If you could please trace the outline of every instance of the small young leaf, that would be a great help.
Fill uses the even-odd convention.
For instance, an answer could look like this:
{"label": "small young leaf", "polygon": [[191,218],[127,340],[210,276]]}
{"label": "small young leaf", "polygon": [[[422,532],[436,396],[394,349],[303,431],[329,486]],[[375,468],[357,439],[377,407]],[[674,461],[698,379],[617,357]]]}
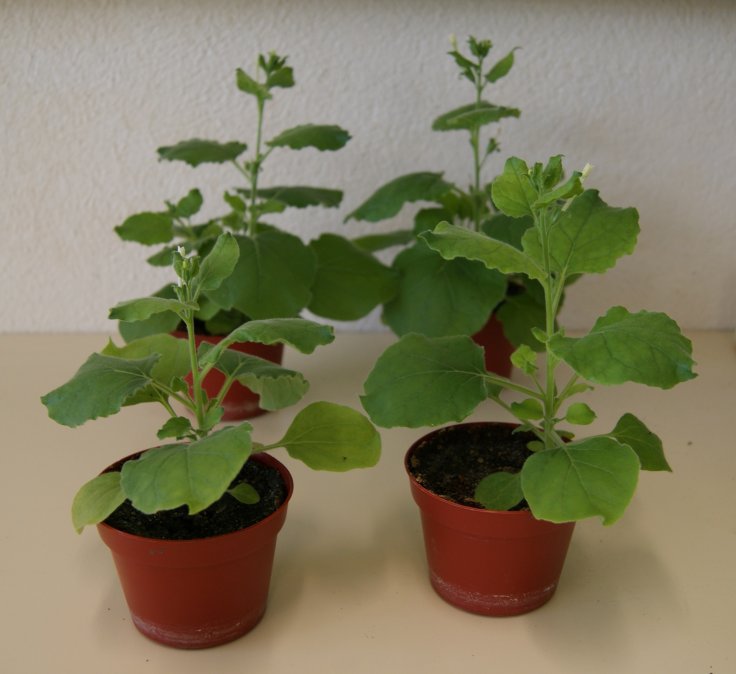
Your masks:
{"label": "small young leaf", "polygon": [[632,497],[638,480],[639,468],[639,459],[631,448],[608,437],[593,437],[560,447],[537,452],[527,459],[521,471],[521,480],[523,492],[535,517],[557,523],[573,521],[599,515],[606,526],[620,518]]}
{"label": "small young leaf", "polygon": [[120,485],[120,472],[106,472],[94,478],[83,485],[75,495],[72,506],[72,521],[74,527],[79,534],[86,525],[93,525],[103,521],[125,501],[125,496]]}
{"label": "small young leaf", "polygon": [[645,424],[632,414],[628,413],[622,416],[609,436],[614,438],[623,444],[630,446],[638,456],[643,470],[654,471],[668,471],[672,470],[665,458],[662,443],[659,437],[647,428]]}
{"label": "small young leaf", "polygon": [[521,502],[524,497],[521,487],[521,481],[520,474],[502,471],[490,474],[480,481],[475,490],[474,499],[489,510],[506,511],[510,510]]}
{"label": "small young leaf", "polygon": [[125,241],[132,241],[147,245],[167,243],[173,238],[173,225],[171,216],[166,213],[142,212],[129,217],[119,226],[114,229],[121,239]]}
{"label": "small young leaf", "polygon": [[531,375],[538,369],[536,364],[537,356],[536,352],[526,344],[523,344],[513,352],[510,358],[513,365],[527,374]]}
{"label": "small young leaf", "polygon": [[49,417],[61,424],[71,427],[75,427],[95,418],[109,416],[118,412],[126,400],[152,383],[152,371],[160,357],[157,353],[142,359],[130,360],[93,353],[69,381],[41,398],[42,402],[47,408]]}
{"label": "small young leaf", "polygon": [[192,432],[192,428],[190,420],[185,417],[178,416],[169,418],[156,434],[159,439],[174,438],[180,439]]}
{"label": "small young leaf", "polygon": [[519,420],[526,421],[531,421],[540,419],[545,415],[541,404],[538,400],[529,398],[519,402],[511,402],[511,411]]}
{"label": "small young leaf", "polygon": [[249,483],[242,482],[237,485],[226,492],[240,502],[249,505],[257,504],[260,500],[260,496],[256,490]]}
{"label": "small young leaf", "polygon": [[367,418],[351,408],[327,402],[317,402],[310,405],[297,414],[279,445],[285,447],[290,456],[302,461],[312,469],[344,472],[356,468],[372,467],[378,462],[380,455],[381,443],[379,434]]}
{"label": "small young leaf", "polygon": [[274,87],[287,88],[293,87],[295,83],[293,73],[293,68],[286,66],[278,69],[268,74],[266,82],[266,87],[270,89]]}
{"label": "small young leaf", "polygon": [[239,255],[239,246],[233,234],[225,233],[218,238],[213,248],[201,262],[200,268],[193,281],[193,286],[197,292],[209,292],[217,289],[225,279],[231,275],[236,265]]}
{"label": "small young leaf", "polygon": [[311,147],[323,151],[334,151],[343,148],[351,137],[347,131],[336,125],[321,125],[305,124],[284,131],[266,143],[272,147],[288,147],[295,150]]}
{"label": "small young leaf", "polygon": [[[166,311],[151,315],[149,318],[142,321],[128,322],[123,321],[119,322],[118,327],[120,333],[124,340],[128,342],[151,335],[163,333],[169,333],[177,329],[180,323],[181,319],[177,314],[171,311]],[[165,286],[152,295],[158,297],[166,299],[176,299],[176,293],[170,284]]]}
{"label": "small young leaf", "polygon": [[174,210],[177,217],[189,218],[199,212],[203,204],[203,198],[201,192],[197,189],[193,189],[177,203]]}
{"label": "small young leaf", "polygon": [[565,200],[570,199],[582,193],[583,189],[582,184],[580,179],[582,174],[576,170],[571,177],[563,184],[548,192],[543,193],[533,204],[533,208],[537,209],[541,207],[555,202],[559,200]]}
{"label": "small young leaf", "polygon": [[570,404],[566,413],[565,418],[569,423],[577,425],[588,425],[596,419],[596,413],[586,404],[581,402]]}
{"label": "small young leaf", "polygon": [[181,142],[173,146],[160,147],[157,151],[161,160],[176,161],[182,161],[193,167],[206,163],[224,163],[234,160],[248,148],[244,143],[233,141],[226,143],[195,138]]}
{"label": "small young leaf", "polygon": [[493,180],[491,191],[494,204],[502,213],[512,217],[520,217],[532,215],[532,205],[536,202],[538,195],[529,177],[529,169],[524,161],[515,157],[511,157],[506,161],[503,173]]}
{"label": "small young leaf", "polygon": [[236,71],[236,84],[239,90],[254,96],[261,100],[271,99],[272,97],[265,85],[259,83],[239,67]]}
{"label": "small young leaf", "polygon": [[642,311],[632,315],[624,307],[613,307],[602,317],[597,320],[592,330],[583,338],[569,338],[557,334],[550,339],[549,345],[555,355],[566,362],[577,373],[587,380],[604,385],[615,385],[629,381],[666,389],[678,383],[694,378],[691,341],[683,336],[677,324],[665,314]]}
{"label": "small young leaf", "polygon": [[482,349],[468,337],[457,336],[430,338],[417,334],[408,334],[383,352],[376,362],[364,385],[365,392],[361,399],[364,407],[373,421],[383,427],[405,426],[414,428],[464,420],[487,396],[484,380],[486,374]]}
{"label": "small young leaf", "polygon": [[421,201],[435,201],[451,189],[452,185],[444,181],[441,173],[418,172],[401,176],[382,186],[355,210],[345,217],[345,221],[352,219],[375,222],[390,218],[397,214],[406,203]]}
{"label": "small young leaf", "polygon": [[494,65],[485,75],[486,80],[490,83],[494,83],[508,74],[514,63],[514,54],[515,50],[520,48],[515,47],[504,57],[494,64]]}

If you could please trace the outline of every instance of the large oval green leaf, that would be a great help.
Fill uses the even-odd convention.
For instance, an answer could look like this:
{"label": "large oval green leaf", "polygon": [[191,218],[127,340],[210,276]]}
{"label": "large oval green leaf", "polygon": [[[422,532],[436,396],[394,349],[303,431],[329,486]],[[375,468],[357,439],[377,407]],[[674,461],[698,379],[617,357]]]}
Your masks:
{"label": "large oval green leaf", "polygon": [[396,293],[398,274],[378,261],[374,256],[342,237],[331,234],[324,234],[309,244],[317,258],[317,272],[312,290],[313,296],[308,308],[314,313],[329,319],[349,321],[358,319],[369,313],[374,307],[387,301]]}
{"label": "large oval green leaf", "polygon": [[115,227],[115,231],[122,240],[138,242],[147,245],[152,245],[169,242],[173,237],[173,221],[171,215],[167,213],[143,212],[128,217],[120,226]]}
{"label": "large oval green leaf", "polygon": [[139,460],[125,462],[121,472],[121,483],[124,493],[136,509],[149,514],[186,505],[190,514],[196,514],[218,500],[225,492],[251,453],[251,426],[247,422],[236,426],[231,426],[192,443],[162,446],[144,453]]}
{"label": "large oval green leaf", "polygon": [[482,263],[465,259],[446,260],[420,240],[413,246],[401,252],[394,260],[393,268],[400,273],[399,283],[396,296],[384,305],[383,319],[397,335],[417,332],[430,336],[437,336],[475,333],[485,324],[492,310],[503,299],[506,289],[506,279],[500,272],[486,268]]}
{"label": "large oval green leaf", "polygon": [[593,382],[605,385],[614,385],[626,382],[634,382],[666,389],[678,383],[694,378],[691,342],[681,332],[675,321],[664,314],[644,311],[632,314],[621,306],[611,308],[604,316],[598,319],[590,333],[581,338],[571,338],[557,334],[550,339],[549,346],[554,354],[565,362],[583,377]]}
{"label": "large oval green leaf", "polygon": [[310,147],[323,151],[334,151],[343,148],[351,137],[349,132],[336,125],[323,125],[305,124],[284,131],[266,143],[272,147],[287,147],[297,150]]}
{"label": "large oval green leaf", "polygon": [[526,460],[521,472],[522,489],[525,497],[535,517],[557,523],[579,520],[599,515],[607,526],[620,518],[631,499],[636,488],[640,466],[638,457],[631,448],[609,437],[593,437],[558,448],[537,452]]}
{"label": "large oval green leaf", "polygon": [[519,117],[521,112],[517,109],[494,105],[486,101],[481,101],[477,103],[471,103],[452,110],[435,119],[431,128],[436,131],[467,130],[475,129],[491,123],[497,122],[506,117]]}
{"label": "large oval green leaf", "polygon": [[173,161],[182,161],[193,167],[206,163],[222,163],[233,161],[248,148],[244,143],[233,141],[226,143],[195,138],[177,143],[176,145],[157,148],[159,159]]}
{"label": "large oval green leaf", "polygon": [[306,186],[278,186],[259,189],[257,193],[259,197],[276,201],[291,207],[302,208],[313,206],[322,206],[328,208],[336,208],[342,203],[343,192],[339,190]]}
{"label": "large oval green leaf", "polygon": [[125,496],[120,485],[120,472],[106,472],[94,478],[83,485],[75,495],[72,506],[72,522],[77,532],[81,532],[86,525],[93,525],[103,521],[125,501]]}
{"label": "large oval green leaf", "polygon": [[316,260],[313,252],[296,236],[272,228],[258,233],[255,237],[236,236],[240,252],[234,272],[216,290],[209,293],[213,300],[224,308],[235,308],[253,319],[289,316],[295,316],[306,307],[311,299],[311,288],[316,271]]}
{"label": "large oval green leaf", "polygon": [[483,350],[468,337],[458,336],[430,338],[417,334],[409,334],[383,352],[376,362],[364,385],[364,394],[361,398],[364,407],[373,421],[382,427],[400,426],[419,427],[463,420],[487,397]]}
{"label": "large oval green leaf", "polygon": [[372,467],[378,462],[380,455],[381,443],[379,434],[367,418],[351,408],[327,402],[319,402],[309,405],[297,414],[282,440],[277,444],[285,447],[291,456],[302,461],[312,469],[344,472],[356,468]]}

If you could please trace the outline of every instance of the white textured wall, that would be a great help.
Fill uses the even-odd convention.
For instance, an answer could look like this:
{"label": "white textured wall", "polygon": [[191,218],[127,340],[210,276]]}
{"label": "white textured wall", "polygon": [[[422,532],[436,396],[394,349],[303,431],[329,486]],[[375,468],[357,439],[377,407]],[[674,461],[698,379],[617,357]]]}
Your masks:
{"label": "white textured wall", "polygon": [[[463,134],[436,134],[428,129],[434,116],[471,99],[447,54],[449,33],[493,38],[497,57],[520,44],[515,70],[496,87],[494,101],[522,108],[522,119],[503,124],[502,153],[542,160],[561,151],[575,168],[589,161],[597,167],[590,181],[610,204],[639,208],[643,229],[636,255],[622,260],[612,273],[581,282],[571,292],[565,315],[567,326],[584,327],[611,304],[668,311],[685,327],[731,328],[736,317],[735,165],[736,159],[736,3],[693,0],[452,0],[234,0],[44,1],[0,0],[0,256],[0,331],[85,331],[110,329],[105,310],[117,301],[153,291],[166,279],[144,264],[145,249],[118,241],[112,228],[133,212],[154,208],[198,185],[212,201],[235,179],[228,169],[196,170],[155,161],[155,147],[195,136],[226,140],[249,138],[255,113],[250,98],[234,89],[234,68],[251,67],[258,51],[289,53],[299,86],[278,96],[266,133],[304,122],[337,123],[352,131],[353,139],[339,154],[284,153],[269,160],[269,179],[342,187],[347,194],[341,211],[310,210],[282,224],[308,239],[325,230],[340,230],[342,217],[384,181],[408,171],[445,169],[449,179],[465,182],[469,177],[468,155]],[[408,226],[409,212],[387,226]],[[368,231],[372,226],[352,224],[350,232]],[[378,327],[375,315],[361,326]]]}

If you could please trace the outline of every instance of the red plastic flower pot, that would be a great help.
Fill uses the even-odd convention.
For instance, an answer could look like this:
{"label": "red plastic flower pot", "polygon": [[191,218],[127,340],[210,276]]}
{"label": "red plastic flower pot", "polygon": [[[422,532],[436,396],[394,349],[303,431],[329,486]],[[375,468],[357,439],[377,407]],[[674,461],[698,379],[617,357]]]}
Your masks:
{"label": "red plastic flower pot", "polygon": [[[223,401],[224,414],[222,421],[234,421],[252,418],[265,413],[259,406],[259,396],[238,382],[234,382]],[[277,364],[281,364],[283,357],[283,344],[267,345],[251,342],[240,342],[232,344],[228,348],[265,359]],[[225,380],[225,376],[217,370],[213,369],[204,380],[203,387],[210,398],[217,396]],[[195,340],[197,347],[203,342],[215,344],[222,340],[222,336],[196,335]],[[172,333],[175,337],[186,339],[188,335],[182,331],[177,331]],[[186,379],[191,384],[191,374]]]}
{"label": "red plastic flower pot", "polygon": [[285,520],[288,502],[293,490],[293,482],[290,474],[282,464],[268,454],[255,454],[249,459],[278,469],[286,488],[286,497],[278,509],[261,521],[233,533],[191,540],[161,540],[128,534],[105,524],[98,525],[99,534],[112,553],[122,587],[134,624],[141,633],[153,640],[166,645],[186,649],[205,648],[229,642],[245,634],[256,626],[265,612],[277,536]]}
{"label": "red plastic flower pot", "polygon": [[472,336],[473,341],[484,349],[486,370],[505,377],[510,377],[512,369],[510,358],[515,348],[504,334],[502,324],[494,313],[490,317],[483,328]]}
{"label": "red plastic flower pot", "polygon": [[410,481],[412,495],[420,510],[431,585],[446,602],[467,611],[490,616],[507,616],[525,613],[540,607],[551,599],[557,587],[575,523],[556,524],[535,519],[530,511],[492,511],[458,504],[438,496],[418,483],[410,471],[411,458],[417,447],[443,429],[438,429],[415,442],[406,454],[405,465]]}

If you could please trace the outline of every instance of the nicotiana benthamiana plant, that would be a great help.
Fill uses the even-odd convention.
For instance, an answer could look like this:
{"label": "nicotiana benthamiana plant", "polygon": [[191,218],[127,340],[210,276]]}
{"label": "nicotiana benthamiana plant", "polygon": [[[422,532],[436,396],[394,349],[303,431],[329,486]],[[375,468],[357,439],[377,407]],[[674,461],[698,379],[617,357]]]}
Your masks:
{"label": "nicotiana benthamiana plant", "polygon": [[[203,297],[214,291],[229,277],[238,262],[240,248],[233,234],[221,234],[205,258],[187,254],[183,246],[171,256],[178,281],[172,288],[175,298],[149,297],[123,302],[110,309],[110,318],[130,322],[141,321],[162,312],[172,312],[186,325],[187,341],[163,333],[136,339],[121,347],[111,342],[99,353],[93,353],[69,381],[41,398],[52,420],[71,427],[119,412],[123,406],[152,402],[161,404],[169,416],[158,432],[158,439],[177,441],[148,450],[135,460],[125,461],[120,471],[106,472],[86,483],[76,494],[71,512],[76,529],[105,520],[127,498],[138,511],[148,514],[187,505],[190,516],[201,511],[227,494],[249,504],[258,500],[258,495],[249,484],[230,485],[252,453],[282,447],[312,468],[339,471],[375,465],[380,453],[380,437],[368,419],[354,409],[327,402],[315,402],[299,411],[281,440],[265,445],[252,440],[252,426],[247,422],[214,430],[223,415],[221,401],[235,380],[259,394],[262,409],[277,410],[299,402],[309,387],[302,374],[257,357],[226,348],[237,340],[268,344],[283,343],[307,354],[335,339],[331,327],[298,318],[252,320],[240,325],[217,344],[195,344],[194,319]],[[217,396],[208,397],[202,386],[203,378],[214,368],[224,373],[224,382]],[[177,414],[176,407],[183,407],[189,416]],[[191,372],[191,387],[183,379]]]}
{"label": "nicotiana benthamiana plant", "polygon": [[489,160],[499,151],[498,123],[505,119],[520,117],[520,109],[491,103],[487,99],[488,90],[508,74],[514,64],[515,48],[497,61],[487,63],[493,46],[491,40],[479,40],[471,36],[468,40],[468,53],[461,53],[453,37],[450,55],[458,68],[460,77],[472,86],[473,100],[434,119],[432,129],[440,133],[459,132],[468,140],[471,179],[467,187],[448,181],[442,172],[416,172],[400,176],[382,186],[346,218],[377,223],[394,217],[408,204],[421,201],[433,204],[416,211],[413,230],[401,230],[362,237],[355,242],[372,250],[397,245],[407,246],[395,257],[392,268],[398,275],[397,292],[383,307],[382,320],[398,335],[417,332],[430,336],[475,333],[483,327],[492,311],[496,311],[507,337],[516,345],[530,341],[530,329],[544,324],[543,294],[537,282],[518,274],[505,275],[474,260],[463,258],[445,259],[428,247],[421,235],[443,220],[514,244],[519,238],[517,222],[496,211],[491,198],[490,182],[484,182]]}
{"label": "nicotiana benthamiana plant", "polygon": [[[204,202],[200,189],[193,189],[177,202],[167,202],[164,211],[135,213],[115,229],[120,238],[150,246],[164,244],[147,262],[166,267],[178,246],[202,255],[207,253],[222,232],[234,234],[240,253],[234,273],[215,289],[201,293],[196,317],[210,334],[225,334],[248,319],[297,316],[305,307],[326,318],[349,320],[363,315],[393,292],[393,273],[370,254],[340,236],[327,233],[307,245],[297,237],[266,221],[289,208],[301,209],[316,206],[336,209],[344,198],[342,190],[302,185],[264,185],[264,169],[275,151],[313,149],[330,153],[344,148],[351,134],[335,124],[303,124],[284,130],[269,138],[265,134],[266,110],[279,89],[290,89],[295,83],[293,70],[285,57],[272,53],[259,55],[254,76],[237,68],[235,82],[239,90],[255,99],[256,119],[251,151],[247,157],[248,145],[241,141],[224,142],[194,138],[157,149],[161,160],[183,162],[192,167],[210,164],[227,164],[243,183],[225,190],[223,197],[227,208],[225,214],[196,223]],[[175,312],[161,312],[146,321],[120,324],[121,333],[126,340],[175,329],[180,322]],[[167,299],[175,298],[168,286],[154,294]]]}
{"label": "nicotiana benthamiana plant", "polygon": [[[506,274],[523,275],[540,284],[544,295],[545,327],[532,332],[544,355],[524,344],[513,353],[512,362],[529,378],[525,384],[484,371],[482,351],[466,336],[430,338],[411,333],[382,353],[365,383],[364,407],[377,425],[418,427],[462,420],[484,400],[490,399],[519,419],[520,429],[532,431],[538,438],[528,446],[532,452],[519,473],[498,472],[490,475],[479,484],[475,498],[488,509],[507,510],[525,499],[535,517],[554,522],[572,521],[599,515],[607,525],[621,517],[634,492],[640,470],[670,470],[659,438],[635,415],[627,411],[610,432],[578,439],[560,424],[584,425],[592,422],[596,414],[586,402],[573,402],[575,396],[591,388],[591,384],[612,385],[633,382],[666,389],[694,377],[691,343],[667,314],[645,311],[633,313],[620,306],[612,307],[583,337],[570,337],[556,323],[565,284],[574,275],[606,272],[622,256],[633,252],[639,231],[637,210],[607,206],[596,190],[582,188],[587,168],[564,181],[561,156],[554,156],[544,165],[537,163],[530,167],[520,158],[510,158],[492,185],[492,200],[505,216],[518,219],[517,226],[523,233],[515,244],[445,222],[421,237],[445,259],[469,258]],[[520,399],[509,403],[502,398],[504,390],[520,394]]]}

